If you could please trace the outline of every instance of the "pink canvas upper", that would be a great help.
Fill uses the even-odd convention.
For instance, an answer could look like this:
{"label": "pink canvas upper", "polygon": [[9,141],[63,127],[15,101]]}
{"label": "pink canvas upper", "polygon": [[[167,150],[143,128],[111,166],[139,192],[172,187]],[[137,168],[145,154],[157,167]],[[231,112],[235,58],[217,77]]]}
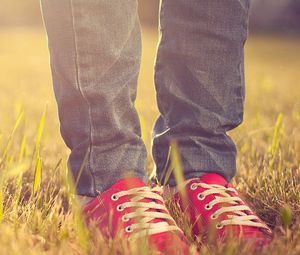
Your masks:
{"label": "pink canvas upper", "polygon": [[[255,214],[248,206],[248,210],[238,210],[239,208],[243,208],[247,205],[237,192],[238,191],[220,175],[216,174],[207,174],[198,179],[194,179],[187,183],[186,187],[187,201],[184,201],[182,196],[177,192],[174,197],[181,207],[188,215],[190,222],[193,227],[192,230],[194,235],[199,237],[204,241],[206,241],[207,237],[212,235],[217,239],[225,239],[227,236],[232,235],[243,240],[251,239],[255,239],[255,243],[259,245],[269,243],[272,236],[272,232]],[[244,219],[242,218],[234,218],[241,216],[242,213],[245,220],[248,216],[256,219],[250,220],[250,224],[262,224],[264,227],[251,226],[234,223],[234,224],[223,225],[222,223],[231,219]],[[219,185],[225,188],[229,188],[231,189],[225,192],[232,198],[225,198],[225,200],[232,201],[232,203],[226,201],[214,204],[215,199],[223,199],[225,195],[212,191],[217,190],[213,187],[210,189],[211,185]],[[225,212],[229,208],[237,208],[236,212],[229,211]],[[216,217],[216,216],[222,207],[224,211]],[[212,193],[205,196],[202,195],[208,192],[209,189]],[[207,186],[202,188],[201,184]],[[244,220],[244,224],[248,224]],[[239,197],[239,200],[234,199]]]}
{"label": "pink canvas upper", "polygon": [[[106,238],[113,238],[119,234],[129,238],[135,233],[129,231],[131,226],[139,220],[138,218],[130,219],[124,219],[124,217],[134,211],[134,207],[128,208],[121,210],[120,209],[124,203],[132,201],[133,196],[123,196],[118,198],[114,196],[119,192],[146,186],[144,182],[136,178],[125,178],[114,184],[111,188],[104,192],[94,199],[83,208],[84,214],[88,223],[95,221],[97,226]],[[148,236],[150,246],[153,247],[163,254],[188,254],[189,247],[187,241],[182,232],[178,228],[178,231],[163,231],[160,233],[153,234]],[[158,217],[150,221],[150,223],[161,223],[163,224],[168,220]],[[162,201],[156,201],[152,199],[144,198],[140,202],[162,204]],[[146,211],[151,213],[163,211],[161,210],[150,209]],[[168,213],[166,210],[162,213]]]}

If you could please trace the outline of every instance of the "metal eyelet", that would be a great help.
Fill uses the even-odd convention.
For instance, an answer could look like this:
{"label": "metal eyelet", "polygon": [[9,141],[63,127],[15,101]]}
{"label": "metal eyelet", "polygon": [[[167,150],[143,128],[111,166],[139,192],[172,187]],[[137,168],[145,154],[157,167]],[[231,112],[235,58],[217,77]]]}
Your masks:
{"label": "metal eyelet", "polygon": [[124,206],[123,208],[122,204],[121,204],[117,206],[117,211],[121,212],[122,211],[124,210]]}
{"label": "metal eyelet", "polygon": [[216,223],[216,228],[218,229],[222,229],[224,227],[222,223],[218,223],[217,225]]}
{"label": "metal eyelet", "polygon": [[112,202],[113,201],[116,201],[120,198],[115,194],[114,193],[111,197]]}
{"label": "metal eyelet", "polygon": [[190,185],[190,189],[194,191],[195,190],[197,189],[197,185],[196,187],[195,183],[193,183]]}
{"label": "metal eyelet", "polygon": [[213,220],[217,219],[217,216],[214,214],[212,214],[210,218]]}
{"label": "metal eyelet", "polygon": [[199,201],[200,200],[201,201],[205,199],[205,196],[201,193],[199,193],[197,197]]}
{"label": "metal eyelet", "polygon": [[212,208],[213,207],[209,204],[206,204],[205,207],[206,210],[211,210]]}
{"label": "metal eyelet", "polygon": [[133,230],[131,226],[127,226],[129,227],[126,227],[125,231],[128,233],[131,233]]}
{"label": "metal eyelet", "polygon": [[124,222],[128,222],[129,220],[130,219],[126,217],[126,216],[125,214],[122,218],[123,223]]}

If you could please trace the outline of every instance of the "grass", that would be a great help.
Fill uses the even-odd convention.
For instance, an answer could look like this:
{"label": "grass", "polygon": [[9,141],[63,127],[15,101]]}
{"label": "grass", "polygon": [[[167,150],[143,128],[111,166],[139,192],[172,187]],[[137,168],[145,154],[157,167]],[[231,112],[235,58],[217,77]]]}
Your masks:
{"label": "grass", "polygon": [[[82,221],[77,203],[72,194],[74,189],[66,170],[66,160],[68,152],[60,137],[56,106],[52,90],[48,56],[44,31],[23,28],[23,29],[0,30],[0,89],[0,234],[1,254],[142,254],[141,250],[130,253],[124,240],[107,243],[100,235],[94,234],[93,230],[86,230]],[[238,146],[238,173],[234,182],[258,214],[274,229],[275,237],[271,245],[260,254],[288,254],[295,255],[300,254],[300,97],[300,39],[257,36],[249,39],[246,49],[247,96],[244,123],[231,133]],[[144,51],[137,105],[141,118],[144,140],[149,150],[152,125],[158,114],[155,102],[152,67],[155,53],[157,36],[155,31],[145,28],[144,33]],[[203,246],[200,254],[253,254],[250,250],[233,242],[224,246]],[[182,221],[183,215],[170,203],[171,210],[175,217],[187,228]],[[149,155],[148,167],[152,170],[153,163]]]}

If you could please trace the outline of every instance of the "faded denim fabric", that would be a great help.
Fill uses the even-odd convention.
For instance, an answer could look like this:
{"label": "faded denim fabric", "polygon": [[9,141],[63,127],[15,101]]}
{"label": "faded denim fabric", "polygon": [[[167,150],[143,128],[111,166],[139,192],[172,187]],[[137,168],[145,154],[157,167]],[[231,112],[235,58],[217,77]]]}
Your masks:
{"label": "faded denim fabric", "polygon": [[[47,32],[54,89],[57,101],[62,135],[66,144],[71,150],[69,165],[75,180],[79,179],[77,189],[79,195],[95,196],[108,188],[118,180],[130,174],[147,181],[146,168],[146,149],[141,137],[139,118],[134,106],[141,55],[141,37],[136,0],[41,0],[44,20]],[[161,4],[160,20],[161,36],[155,69],[155,78],[158,105],[161,114],[155,126],[153,144],[153,157],[156,163],[158,178],[161,179],[163,170],[166,166],[170,140],[177,139],[182,159],[185,178],[199,177],[205,172],[217,172],[223,175],[229,180],[235,173],[236,147],[226,132],[234,128],[243,120],[244,85],[243,46],[247,36],[249,0],[163,0]],[[176,185],[172,175],[169,184]]]}
{"label": "faded denim fabric", "polygon": [[[248,32],[248,22],[249,0],[163,0],[161,4],[160,19],[160,27],[161,35],[155,70],[155,79],[158,105],[161,115],[155,125],[153,145],[153,156],[155,160],[159,181],[163,178],[162,173],[166,166],[170,140],[177,140],[186,179],[199,177],[207,172],[214,172],[222,175],[229,181],[236,173],[236,146],[226,133],[240,124],[243,118],[244,90],[244,45]],[[175,185],[175,180],[172,175],[169,181],[170,186]]]}

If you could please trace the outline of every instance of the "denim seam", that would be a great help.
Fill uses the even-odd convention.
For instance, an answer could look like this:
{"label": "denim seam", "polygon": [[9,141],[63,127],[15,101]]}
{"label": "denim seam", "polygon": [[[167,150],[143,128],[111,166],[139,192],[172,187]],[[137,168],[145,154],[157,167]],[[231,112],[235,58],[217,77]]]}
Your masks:
{"label": "denim seam", "polygon": [[74,13],[73,0],[70,0],[71,13],[72,19],[72,28],[74,36],[74,40],[75,58],[76,78],[77,87],[82,97],[85,101],[88,107],[89,130],[89,142],[88,155],[88,159],[86,165],[86,166],[90,173],[92,177],[92,192],[95,193],[95,177],[93,172],[91,168],[91,162],[92,146],[93,142],[92,137],[92,128],[91,111],[91,107],[81,87],[81,84],[79,74],[79,62],[78,49],[76,37],[77,37],[76,32],[74,18]]}

